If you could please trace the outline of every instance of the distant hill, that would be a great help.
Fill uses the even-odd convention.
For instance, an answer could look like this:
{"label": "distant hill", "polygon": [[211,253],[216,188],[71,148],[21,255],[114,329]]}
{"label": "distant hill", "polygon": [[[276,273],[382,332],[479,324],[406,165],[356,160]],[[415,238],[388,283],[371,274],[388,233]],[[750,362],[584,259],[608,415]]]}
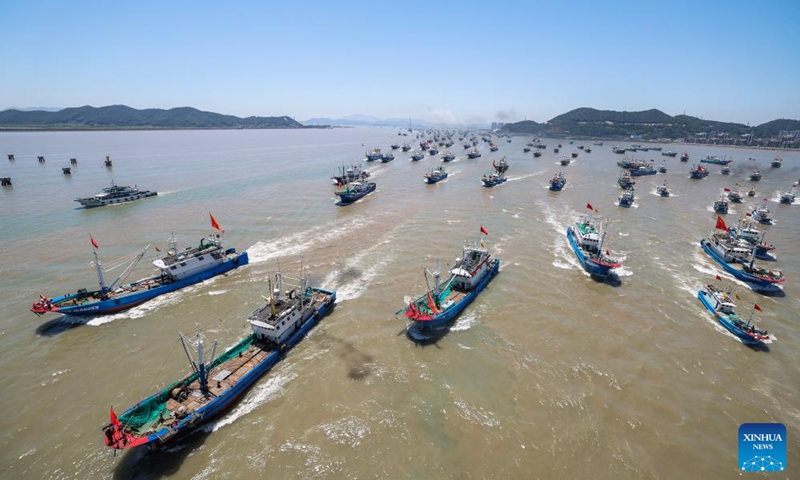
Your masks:
{"label": "distant hill", "polygon": [[162,128],[169,129],[192,128],[305,128],[302,124],[287,116],[273,117],[257,117],[253,116],[245,118],[203,111],[190,107],[183,107],[166,110],[162,109],[149,109],[139,110],[123,105],[114,105],[98,108],[87,106],[72,108],[66,108],[55,112],[43,111],[22,111],[13,109],[0,112],[0,128],[44,128],[67,129],[118,128]]}
{"label": "distant hill", "polygon": [[757,138],[777,137],[780,131],[791,131],[800,130],[800,120],[775,120],[755,127],[734,123],[706,120],[686,115],[671,116],[657,109],[632,112],[625,112],[587,108],[579,108],[558,116],[543,124],[529,121],[506,124],[501,131],[509,133],[524,133],[618,138],[639,135],[646,139],[670,138],[674,139],[692,137],[699,133],[714,134],[726,134],[731,137],[751,134]]}

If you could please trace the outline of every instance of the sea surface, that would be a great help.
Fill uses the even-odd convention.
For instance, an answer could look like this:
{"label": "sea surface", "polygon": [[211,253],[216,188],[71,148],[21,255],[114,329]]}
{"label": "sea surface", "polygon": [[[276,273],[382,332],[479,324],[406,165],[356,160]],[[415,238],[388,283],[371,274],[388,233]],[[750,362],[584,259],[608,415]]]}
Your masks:
{"label": "sea surface", "polygon": [[[0,366],[0,477],[11,479],[208,479],[273,478],[334,479],[739,479],[737,431],[741,423],[780,422],[788,428],[788,469],[769,478],[800,478],[800,204],[779,205],[778,196],[800,178],[800,152],[680,145],[664,146],[692,156],[688,164],[653,151],[630,155],[668,165],[668,174],[637,178],[634,208],[618,208],[617,160],[608,141],[588,154],[576,148],[592,142],[542,139],[549,146],[540,159],[522,151],[530,136],[500,139],[495,154],[481,141],[482,158],[469,160],[457,135],[449,179],[436,185],[423,184],[423,174],[440,162],[441,155],[414,162],[398,150],[394,162],[366,164],[378,191],[348,207],[336,206],[331,177],[340,165],[363,161],[365,150],[420,140],[391,128],[207,131],[38,132],[0,133],[0,153],[15,153],[14,163],[0,158],[0,176],[12,176],[13,187],[0,188]],[[247,314],[262,303],[271,273],[297,274],[302,265],[311,269],[313,283],[338,290],[338,306],[294,350],[225,414],[193,436],[156,454],[140,450],[112,453],[102,441],[111,405],[119,413],[189,371],[177,335],[201,329],[225,349],[248,333]],[[153,244],[129,281],[152,273],[151,261],[173,232],[181,245],[192,245],[210,232],[209,211],[223,227],[225,244],[249,252],[251,264],[206,282],[161,297],[123,313],[84,320],[52,314],[39,318],[28,310],[41,293],[50,297],[97,285],[89,236],[96,238],[104,265]],[[731,208],[724,220],[733,225],[750,205],[766,201],[776,220],[765,238],[777,246],[777,263],[788,279],[781,295],[763,296],[727,275],[702,252],[699,242],[716,224],[711,205],[725,187],[750,188],[746,176],[756,167],[764,172],[757,196]],[[501,273],[450,328],[426,339],[407,335],[405,319],[395,315],[406,297],[424,292],[423,267],[452,264],[465,240],[480,241],[480,225],[489,232],[482,239],[501,263]],[[589,202],[608,222],[607,248],[625,259],[617,283],[599,282],[586,275],[571,252],[564,231],[585,212]],[[759,304],[758,323],[777,338],[763,349],[748,348],[716,323],[695,296],[708,282],[733,286],[743,315]],[[97,193],[112,182],[158,191],[158,196],[131,203],[86,210],[72,200]],[[688,169],[707,154],[733,158],[732,175],[722,176],[715,164],[705,180],[689,180]],[[479,180],[504,155],[510,165],[508,183],[484,189]],[[564,170],[568,182],[563,192],[549,192],[547,182],[560,167],[557,160],[576,150],[580,155]],[[661,199],[654,190],[666,177],[674,196]],[[60,172],[72,157],[79,161],[68,178]],[[783,157],[782,169],[769,168],[774,156]],[[113,170],[102,166],[106,154],[112,156]],[[120,268],[105,275],[114,280]]]}

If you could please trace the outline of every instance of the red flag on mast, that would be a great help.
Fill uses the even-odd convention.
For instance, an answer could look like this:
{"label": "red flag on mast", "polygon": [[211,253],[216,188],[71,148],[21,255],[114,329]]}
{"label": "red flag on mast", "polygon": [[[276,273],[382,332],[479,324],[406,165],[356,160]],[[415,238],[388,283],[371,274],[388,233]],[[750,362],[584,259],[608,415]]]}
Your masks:
{"label": "red flag on mast", "polygon": [[111,405],[110,412],[110,418],[111,422],[115,427],[119,427],[120,426],[120,422],[118,420],[117,416],[114,411],[112,406]]}
{"label": "red flag on mast", "polygon": [[722,279],[720,275],[716,275],[716,280],[721,281]]}
{"label": "red flag on mast", "polygon": [[719,229],[723,230],[728,231],[728,227],[727,226],[722,218],[718,216],[716,224],[715,229]]}
{"label": "red flag on mast", "polygon": [[99,246],[95,239],[90,234],[91,243],[96,250],[97,248],[98,250]]}
{"label": "red flag on mast", "polygon": [[485,235],[488,235],[488,231],[481,225],[480,228],[480,232]]}
{"label": "red flag on mast", "polygon": [[223,231],[213,215],[209,212],[210,219],[212,228],[216,229],[221,232],[223,232]]}
{"label": "red flag on mast", "polygon": [[589,203],[587,203],[586,205],[586,209],[587,208],[591,210],[594,210],[593,206]]}
{"label": "red flag on mast", "polygon": [[760,306],[759,306],[756,304],[754,304],[754,309],[760,311],[764,312],[763,311]]}

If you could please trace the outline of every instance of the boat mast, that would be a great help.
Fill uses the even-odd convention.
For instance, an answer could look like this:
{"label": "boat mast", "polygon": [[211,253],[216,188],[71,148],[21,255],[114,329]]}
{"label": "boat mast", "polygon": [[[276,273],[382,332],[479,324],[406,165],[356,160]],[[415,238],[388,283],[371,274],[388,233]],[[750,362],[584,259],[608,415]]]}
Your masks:
{"label": "boat mast", "polygon": [[433,273],[434,279],[434,296],[437,302],[439,298],[440,292],[440,287],[439,283],[440,277],[440,273],[439,258],[437,257],[436,265],[436,269]]}
{"label": "boat mast", "polygon": [[97,270],[101,295],[105,296],[108,290],[105,284],[102,266],[97,253],[96,247],[93,252],[95,259],[95,265]]}

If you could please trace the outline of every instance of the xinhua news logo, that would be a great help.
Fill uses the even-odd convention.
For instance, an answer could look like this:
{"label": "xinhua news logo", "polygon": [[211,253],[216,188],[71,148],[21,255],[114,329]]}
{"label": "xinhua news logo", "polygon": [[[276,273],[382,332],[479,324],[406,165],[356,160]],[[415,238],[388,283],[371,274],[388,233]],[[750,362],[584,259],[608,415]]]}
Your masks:
{"label": "xinhua news logo", "polygon": [[753,472],[780,472],[786,470],[786,427],[779,423],[749,423],[740,425],[738,433],[738,456],[739,466],[742,471]]}

